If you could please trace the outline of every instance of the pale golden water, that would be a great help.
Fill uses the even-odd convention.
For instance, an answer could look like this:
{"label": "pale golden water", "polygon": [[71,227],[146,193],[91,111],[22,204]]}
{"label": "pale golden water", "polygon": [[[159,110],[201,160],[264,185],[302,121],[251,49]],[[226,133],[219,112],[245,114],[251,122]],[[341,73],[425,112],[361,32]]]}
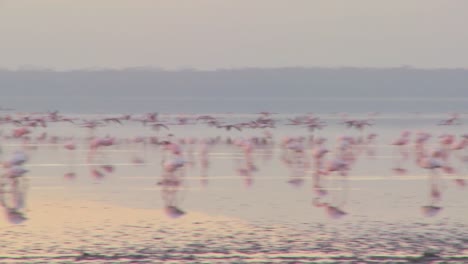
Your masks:
{"label": "pale golden water", "polygon": [[[279,143],[285,135],[310,135],[305,129],[283,125],[272,131],[276,142],[272,147],[271,158],[265,149],[257,149],[253,155],[258,170],[252,174],[252,184],[246,185],[245,177],[238,175],[235,169],[244,154],[235,147],[220,144],[211,148],[209,154],[210,168],[203,174],[198,161],[194,167],[186,166],[183,184],[175,194],[176,203],[186,214],[174,220],[163,211],[162,187],[156,184],[161,178],[162,147],[134,143],[116,145],[102,150],[94,163],[114,165],[115,171],[106,175],[103,179],[95,179],[90,174],[90,167],[95,166],[88,161],[86,144],[80,144],[74,152],[63,149],[62,145],[44,144],[35,149],[26,149],[30,159],[25,167],[31,171],[26,176],[29,182],[25,213],[27,220],[16,225],[0,220],[0,262],[38,263],[63,262],[123,263],[172,262],[306,262],[319,261],[332,262],[351,261],[397,262],[438,260],[459,263],[467,262],[468,212],[468,190],[453,183],[454,178],[466,178],[466,163],[455,163],[457,175],[443,175],[443,193],[440,205],[443,209],[434,217],[425,217],[421,211],[429,199],[428,172],[408,162],[408,174],[396,175],[391,171],[397,154],[389,144],[403,129],[430,131],[434,136],[444,133],[463,134],[465,126],[443,127],[434,125],[443,115],[422,118],[390,116],[381,116],[366,133],[377,133],[378,137],[374,145],[376,155],[360,157],[348,176],[348,187],[344,207],[347,215],[340,219],[330,219],[322,208],[315,207],[310,172],[304,175],[304,183],[299,187],[287,183],[292,171],[279,161],[280,151]],[[168,132],[178,137],[202,137],[217,136],[244,137],[261,134],[254,130],[243,132],[225,131],[197,126],[172,126],[170,131],[155,132],[139,124],[122,126],[115,124],[96,130],[95,135],[112,135],[121,138],[153,136],[165,137]],[[356,131],[345,130],[337,118],[329,117],[329,126],[315,134],[328,138],[331,150],[338,135],[359,135]],[[38,128],[33,135],[38,135],[43,131],[63,136],[88,137],[88,130],[70,125],[52,124],[46,129]],[[17,140],[4,140],[2,146],[4,159],[16,149],[25,147]],[[73,180],[67,180],[62,176],[72,169],[78,176]],[[131,161],[136,155],[146,162],[139,165]],[[194,149],[193,158],[200,159],[200,149]],[[341,185],[329,192],[342,193]],[[4,136],[10,128],[3,127]],[[250,116],[228,118],[246,119]]]}

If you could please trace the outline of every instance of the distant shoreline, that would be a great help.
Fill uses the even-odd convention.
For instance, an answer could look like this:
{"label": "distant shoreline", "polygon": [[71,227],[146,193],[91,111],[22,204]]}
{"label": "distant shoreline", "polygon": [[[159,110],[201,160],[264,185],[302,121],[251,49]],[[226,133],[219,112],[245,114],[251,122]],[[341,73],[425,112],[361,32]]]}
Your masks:
{"label": "distant shoreline", "polygon": [[418,69],[406,67],[394,68],[345,68],[264,68],[228,69],[207,71],[190,69],[186,70],[172,71],[149,68],[134,68],[118,70],[108,69],[93,69],[66,71],[38,70],[0,70],[0,85],[2,96],[60,95],[69,96],[85,95],[90,96],[136,96],[185,97],[250,97],[254,98],[273,97],[381,97],[403,98],[408,97],[421,97],[425,98],[442,97],[468,97],[468,69]]}

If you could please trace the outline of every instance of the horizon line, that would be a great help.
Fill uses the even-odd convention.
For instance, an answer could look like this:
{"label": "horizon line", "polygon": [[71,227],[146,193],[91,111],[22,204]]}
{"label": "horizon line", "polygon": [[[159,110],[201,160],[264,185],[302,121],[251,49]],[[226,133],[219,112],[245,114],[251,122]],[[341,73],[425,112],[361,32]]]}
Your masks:
{"label": "horizon line", "polygon": [[257,67],[242,67],[222,68],[208,69],[189,67],[171,68],[167,68],[156,66],[140,66],[118,67],[92,67],[78,68],[60,69],[31,65],[27,65],[14,68],[8,68],[0,67],[0,72],[80,72],[93,72],[116,71],[132,71],[139,72],[137,71],[166,72],[210,72],[233,71],[256,70],[315,70],[319,69],[324,70],[341,70],[345,69],[350,70],[408,70],[426,71],[441,70],[458,70],[467,71],[468,67],[415,67],[410,65],[406,65],[383,67],[348,66],[286,66],[264,67],[259,66]]}

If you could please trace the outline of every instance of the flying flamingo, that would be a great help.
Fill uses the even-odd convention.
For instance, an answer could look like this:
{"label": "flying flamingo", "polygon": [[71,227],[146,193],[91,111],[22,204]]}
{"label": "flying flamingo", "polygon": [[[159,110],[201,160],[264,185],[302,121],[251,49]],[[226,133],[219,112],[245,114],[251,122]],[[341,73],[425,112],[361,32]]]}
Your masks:
{"label": "flying flamingo", "polygon": [[438,175],[437,170],[439,169],[447,173],[452,173],[453,169],[444,161],[445,151],[446,150],[440,149],[434,151],[429,155],[426,153],[420,153],[417,159],[417,164],[422,168],[430,170],[429,185],[430,183],[430,190],[429,194],[430,198],[430,204],[423,207],[423,213],[427,216],[433,216],[441,210],[441,207],[435,205],[441,200],[442,193],[441,195],[440,184],[441,179]]}
{"label": "flying flamingo", "polygon": [[161,186],[161,193],[165,206],[165,211],[168,216],[172,218],[178,218],[184,215],[186,213],[177,206],[179,200],[178,193],[183,183],[183,167],[185,166],[186,162],[182,155],[182,151],[179,145],[169,142],[165,142],[165,150],[169,152],[170,156],[168,159],[163,160],[162,165],[163,169],[162,178],[157,184]]}
{"label": "flying flamingo", "polygon": [[313,174],[313,188],[321,195],[325,195],[326,193],[322,186],[321,179],[326,173],[324,170],[324,163],[325,155],[330,152],[328,149],[323,146],[324,140],[317,140],[314,147],[312,156],[314,161],[315,166],[315,170]]}
{"label": "flying flamingo", "polygon": [[90,149],[88,155],[89,168],[91,176],[96,179],[100,180],[104,178],[105,174],[101,171],[100,172],[99,167],[103,168],[108,173],[113,171],[113,167],[109,165],[104,165],[98,166],[100,165],[96,164],[95,158],[97,155],[98,150],[104,147],[108,147],[114,145],[116,142],[115,138],[106,136],[108,137],[106,137],[93,139],[90,144]]}
{"label": "flying flamingo", "polygon": [[442,120],[437,124],[440,125],[449,126],[454,125],[459,125],[461,124],[460,120],[459,115],[458,113],[453,113],[450,118]]}
{"label": "flying flamingo", "polygon": [[76,173],[74,171],[72,166],[74,158],[74,150],[76,149],[76,145],[74,141],[70,140],[64,144],[64,148],[69,151],[69,159],[68,163],[69,165],[68,172],[63,176],[67,179],[73,179],[76,177]]}
{"label": "flying flamingo", "polygon": [[407,172],[407,170],[403,168],[402,163],[408,159],[409,155],[409,153],[406,147],[408,144],[410,139],[409,138],[412,132],[408,131],[403,131],[400,136],[399,138],[392,142],[392,146],[393,145],[399,149],[400,158],[397,158],[397,163],[393,169],[393,171],[399,174],[403,174]]}

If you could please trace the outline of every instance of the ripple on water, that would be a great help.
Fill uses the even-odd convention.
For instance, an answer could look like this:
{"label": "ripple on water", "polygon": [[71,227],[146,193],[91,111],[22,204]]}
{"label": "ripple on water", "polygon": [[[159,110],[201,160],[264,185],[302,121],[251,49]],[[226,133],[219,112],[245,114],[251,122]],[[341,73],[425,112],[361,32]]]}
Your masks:
{"label": "ripple on water", "polygon": [[[100,204],[71,201],[34,202],[30,214],[30,221],[20,225],[4,225],[0,227],[0,245],[1,253],[0,262],[35,263],[55,263],[80,261],[80,263],[107,262],[118,263],[144,263],[149,261],[188,262],[310,262],[363,261],[384,262],[431,261],[435,260],[453,263],[468,261],[466,243],[468,232],[466,224],[453,222],[446,220],[442,223],[429,224],[425,223],[392,223],[366,220],[358,223],[348,222],[339,225],[334,222],[315,224],[304,223],[298,227],[280,224],[254,223],[228,217],[192,212],[179,219],[169,219],[162,210],[134,209]],[[63,210],[71,206],[76,209],[72,210]],[[106,212],[102,211],[103,206],[107,207]]]}

